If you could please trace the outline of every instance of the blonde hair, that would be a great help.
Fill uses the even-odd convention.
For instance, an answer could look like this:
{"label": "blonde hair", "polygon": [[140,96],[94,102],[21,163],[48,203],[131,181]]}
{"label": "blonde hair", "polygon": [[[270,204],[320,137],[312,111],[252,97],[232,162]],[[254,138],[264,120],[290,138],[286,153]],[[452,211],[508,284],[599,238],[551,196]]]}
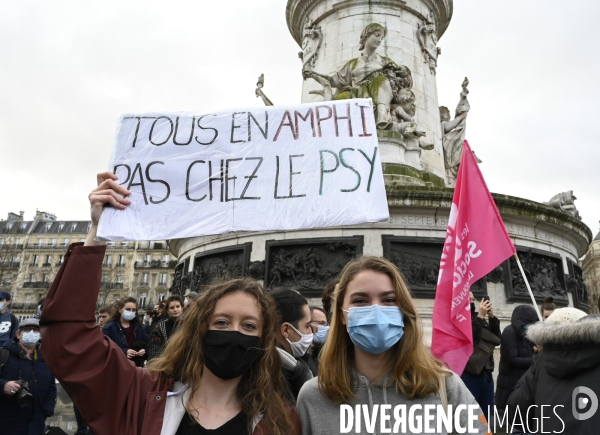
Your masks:
{"label": "blonde hair", "polygon": [[162,377],[174,379],[190,384],[192,397],[201,385],[201,379],[204,367],[203,346],[203,339],[209,327],[209,322],[218,300],[226,295],[238,292],[247,294],[255,298],[260,309],[262,321],[261,345],[263,350],[261,355],[254,362],[248,371],[243,375],[237,388],[237,397],[248,420],[250,434],[254,417],[257,413],[263,413],[261,423],[269,434],[286,435],[294,431],[283,401],[285,390],[281,375],[282,367],[279,354],[276,349],[276,332],[278,321],[275,305],[271,297],[265,294],[263,288],[257,281],[250,279],[235,279],[210,287],[184,315],[181,327],[170,337],[161,356],[151,361],[147,366],[149,372]]}
{"label": "blonde hair", "polygon": [[399,307],[404,316],[404,334],[400,341],[391,348],[390,359],[393,363],[392,370],[392,383],[409,399],[424,397],[429,394],[439,392],[440,376],[447,373],[440,362],[425,347],[423,343],[422,323],[414,304],[410,292],[397,268],[388,260],[378,257],[362,257],[348,263],[343,269],[338,288],[335,294],[335,305],[332,309],[332,318],[329,334],[321,353],[319,377],[318,378],[320,391],[324,396],[338,404],[349,403],[350,399],[357,397],[353,390],[354,378],[354,345],[342,321],[342,311],[343,301],[349,284],[361,271],[372,271],[385,274],[391,279]]}

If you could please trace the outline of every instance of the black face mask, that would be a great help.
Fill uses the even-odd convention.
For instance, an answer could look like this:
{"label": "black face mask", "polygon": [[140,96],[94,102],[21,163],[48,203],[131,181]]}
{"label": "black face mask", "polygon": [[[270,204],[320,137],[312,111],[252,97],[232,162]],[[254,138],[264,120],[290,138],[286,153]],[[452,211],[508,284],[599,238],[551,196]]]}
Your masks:
{"label": "black face mask", "polygon": [[248,335],[235,331],[225,331],[209,330],[204,337],[203,342],[203,351],[206,367],[214,374],[218,377],[225,380],[232,379],[240,376],[249,370],[252,364],[262,353],[260,337]]}
{"label": "black face mask", "polygon": [[470,303],[471,314],[476,315],[476,312],[475,303]]}

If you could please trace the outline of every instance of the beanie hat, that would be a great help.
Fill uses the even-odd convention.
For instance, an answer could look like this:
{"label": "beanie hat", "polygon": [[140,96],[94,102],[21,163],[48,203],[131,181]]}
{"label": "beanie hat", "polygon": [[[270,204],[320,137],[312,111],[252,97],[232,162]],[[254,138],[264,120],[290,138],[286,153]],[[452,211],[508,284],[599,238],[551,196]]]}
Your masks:
{"label": "beanie hat", "polygon": [[563,307],[555,310],[545,321],[555,323],[562,324],[575,322],[588,315],[583,311],[575,308],[569,307]]}

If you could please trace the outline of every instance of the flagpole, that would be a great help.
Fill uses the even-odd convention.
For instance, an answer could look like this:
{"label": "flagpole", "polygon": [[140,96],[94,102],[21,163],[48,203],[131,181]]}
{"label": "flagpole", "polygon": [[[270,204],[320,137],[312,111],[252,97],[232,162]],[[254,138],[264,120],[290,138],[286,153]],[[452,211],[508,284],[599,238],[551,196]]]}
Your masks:
{"label": "flagpole", "polygon": [[523,277],[526,286],[539,319],[541,321],[543,320],[532,291],[529,284],[517,254],[515,251],[514,256]]}

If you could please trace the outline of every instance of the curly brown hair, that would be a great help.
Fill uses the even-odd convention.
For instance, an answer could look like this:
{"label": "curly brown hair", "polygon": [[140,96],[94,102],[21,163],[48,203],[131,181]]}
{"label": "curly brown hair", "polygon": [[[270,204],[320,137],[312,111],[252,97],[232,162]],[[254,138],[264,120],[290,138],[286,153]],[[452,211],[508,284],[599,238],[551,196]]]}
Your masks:
{"label": "curly brown hair", "polygon": [[[237,388],[237,397],[248,420],[249,433],[251,433],[255,414],[263,414],[261,424],[265,426],[266,433],[277,435],[285,435],[295,432],[282,399],[285,391],[281,373],[282,369],[281,360],[276,348],[276,329],[279,322],[274,302],[264,291],[262,287],[257,281],[247,278],[227,281],[210,287],[185,314],[182,324],[169,340],[162,355],[147,365],[149,371],[160,376],[178,380],[191,386],[191,397],[199,389],[204,367],[203,346],[203,339],[209,328],[209,322],[218,300],[226,295],[241,291],[255,298],[259,305],[262,318],[261,344],[263,351],[250,368],[242,377]],[[192,411],[185,405],[188,412]]]}

